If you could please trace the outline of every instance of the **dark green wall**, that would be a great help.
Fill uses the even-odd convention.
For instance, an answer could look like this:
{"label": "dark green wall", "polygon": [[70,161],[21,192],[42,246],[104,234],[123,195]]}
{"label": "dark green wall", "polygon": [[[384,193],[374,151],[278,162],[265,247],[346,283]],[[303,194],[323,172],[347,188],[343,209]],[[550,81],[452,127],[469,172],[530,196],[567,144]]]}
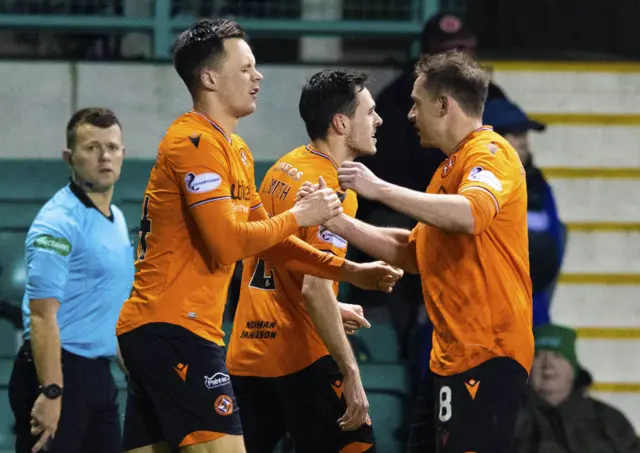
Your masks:
{"label": "dark green wall", "polygon": [[[0,160],[0,200],[46,200],[68,181],[69,175],[68,167],[60,160],[34,160],[30,159],[18,160]],[[123,200],[141,200],[153,162],[149,160],[130,160],[125,162],[120,180],[117,185],[114,200],[117,204]],[[272,162],[256,162],[256,179],[258,185]]]}

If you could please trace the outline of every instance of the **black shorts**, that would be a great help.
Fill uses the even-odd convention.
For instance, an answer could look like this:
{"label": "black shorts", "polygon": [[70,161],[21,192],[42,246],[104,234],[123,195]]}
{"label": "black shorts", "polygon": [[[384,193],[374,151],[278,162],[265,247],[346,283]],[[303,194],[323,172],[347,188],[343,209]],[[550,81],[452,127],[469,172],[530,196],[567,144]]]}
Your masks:
{"label": "black shorts", "polygon": [[344,451],[375,453],[373,427],[369,423],[354,431],[341,431],[337,421],[346,412],[346,402],[341,390],[343,377],[336,364],[330,356],[325,356],[303,370],[283,377],[271,378],[232,376],[233,383],[241,410],[241,416],[247,453],[272,453],[276,445],[288,431],[295,445],[295,453],[340,453],[348,444],[353,449]]}
{"label": "black shorts", "polygon": [[512,446],[516,414],[522,404],[528,375],[522,366],[510,358],[502,357],[489,360],[474,368],[461,374],[450,376],[440,376],[428,371],[422,382],[415,408],[414,419],[410,429],[408,453],[464,453],[468,452],[481,453],[512,453]]}
{"label": "black shorts", "polygon": [[202,338],[179,326],[157,323],[145,325],[118,337],[121,352],[129,374],[128,394],[124,425],[123,440],[124,449],[128,450],[156,443],[163,440],[173,449],[184,446],[207,442],[226,434],[241,435],[242,431],[238,409],[225,362],[225,352],[223,348]]}
{"label": "black shorts", "polygon": [[[64,386],[60,418],[55,438],[48,443],[48,453],[116,453],[121,451],[121,429],[117,398],[117,390],[111,370],[111,361],[107,359],[90,359],[73,354],[63,350],[61,356]],[[16,423],[15,428],[16,440],[15,453],[29,453],[39,438],[30,434],[30,416],[33,405],[38,395],[39,384],[30,344],[26,342],[21,348],[15,360],[9,383],[9,399]]]}

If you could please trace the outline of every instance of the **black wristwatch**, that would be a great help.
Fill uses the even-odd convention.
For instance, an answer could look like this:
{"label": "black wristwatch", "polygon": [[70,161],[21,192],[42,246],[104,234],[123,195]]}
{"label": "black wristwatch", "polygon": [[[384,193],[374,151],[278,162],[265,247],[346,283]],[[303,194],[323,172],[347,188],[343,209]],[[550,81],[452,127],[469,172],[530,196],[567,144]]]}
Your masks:
{"label": "black wristwatch", "polygon": [[51,399],[55,399],[59,398],[62,394],[63,388],[56,384],[52,384],[45,386],[41,386],[39,387],[40,393],[42,393],[46,398]]}

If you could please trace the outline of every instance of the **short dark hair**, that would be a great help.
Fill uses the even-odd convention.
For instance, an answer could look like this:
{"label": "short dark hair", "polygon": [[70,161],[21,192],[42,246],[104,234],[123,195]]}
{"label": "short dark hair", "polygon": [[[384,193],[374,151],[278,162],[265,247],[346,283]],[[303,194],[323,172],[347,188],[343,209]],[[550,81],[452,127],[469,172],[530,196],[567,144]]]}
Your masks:
{"label": "short dark hair", "polygon": [[455,99],[466,114],[470,116],[481,117],[487,96],[490,79],[489,73],[470,57],[460,52],[453,51],[440,54],[425,56],[421,58],[416,67],[416,75],[426,77],[424,88],[432,98],[446,94]]}
{"label": "short dark hair", "polygon": [[117,125],[122,130],[122,125],[113,111],[106,108],[95,107],[91,108],[85,108],[78,111],[72,115],[67,124],[66,129],[66,143],[67,149],[72,149],[76,146],[77,130],[82,124],[87,124],[104,129]]}
{"label": "short dark hair", "polygon": [[311,140],[326,139],[328,134],[328,130],[336,114],[343,114],[349,117],[354,115],[358,104],[357,99],[357,93],[365,88],[368,78],[367,74],[339,69],[329,69],[314,74],[303,87],[299,103],[299,113],[305,124],[307,132]]}
{"label": "short dark hair", "polygon": [[224,40],[235,38],[245,39],[246,34],[237,22],[228,19],[219,18],[215,19],[201,19],[196,22],[178,36],[172,47],[172,53],[174,66],[177,72],[189,90],[193,95],[197,86],[200,70],[206,65],[216,66],[224,56]]}

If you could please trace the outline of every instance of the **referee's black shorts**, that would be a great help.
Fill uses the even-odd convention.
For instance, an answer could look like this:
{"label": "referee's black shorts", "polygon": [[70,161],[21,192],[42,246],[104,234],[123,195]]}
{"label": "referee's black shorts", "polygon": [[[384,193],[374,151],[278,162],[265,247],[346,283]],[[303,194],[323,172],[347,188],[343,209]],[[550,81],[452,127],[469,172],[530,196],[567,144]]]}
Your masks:
{"label": "referee's black shorts", "polygon": [[[62,350],[62,365],[64,386],[60,419],[55,437],[48,446],[47,453],[117,453],[122,451],[121,440],[121,428],[118,411],[117,398],[117,391],[108,359],[89,359]],[[26,342],[21,348],[15,360],[9,384],[9,399],[16,422],[16,453],[29,453],[39,437],[30,435],[30,416],[33,405],[38,395],[39,384],[30,344]]]}

